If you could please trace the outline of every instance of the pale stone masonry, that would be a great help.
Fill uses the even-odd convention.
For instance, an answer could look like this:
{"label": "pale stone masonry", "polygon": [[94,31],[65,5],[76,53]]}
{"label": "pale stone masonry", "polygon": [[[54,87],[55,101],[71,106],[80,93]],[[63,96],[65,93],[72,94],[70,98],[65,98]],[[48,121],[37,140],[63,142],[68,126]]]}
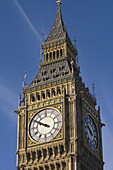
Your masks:
{"label": "pale stone masonry", "polygon": [[80,68],[77,62],[77,55],[78,55],[76,47],[74,47],[69,37],[65,26],[62,18],[61,7],[61,1],[60,0],[56,1],[58,6],[55,21],[51,31],[47,38],[42,44],[41,50],[43,55],[40,64],[40,68],[38,72],[33,80],[29,85],[25,85],[23,91],[24,97],[22,100],[20,94],[19,99],[19,104],[18,111],[14,111],[18,114],[18,140],[17,149],[17,169],[20,170],[103,170],[102,136],[101,131],[102,125],[100,117],[100,109],[96,110],[96,98],[90,93],[88,88],[86,88],[80,76]]}

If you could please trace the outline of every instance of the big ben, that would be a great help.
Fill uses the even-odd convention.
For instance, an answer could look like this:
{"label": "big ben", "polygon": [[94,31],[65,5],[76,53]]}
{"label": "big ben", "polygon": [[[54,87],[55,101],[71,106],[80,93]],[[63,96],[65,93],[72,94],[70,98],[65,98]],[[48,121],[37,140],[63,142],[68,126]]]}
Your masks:
{"label": "big ben", "polygon": [[19,95],[19,104],[18,111],[15,112],[18,114],[18,122],[17,155],[17,166],[16,166],[18,170],[103,170],[103,165],[102,138],[102,132],[101,132],[103,124],[101,123],[100,112],[100,108],[96,109],[96,105],[97,105],[95,96],[91,94],[88,88],[86,88],[84,83],[80,75],[80,68],[77,61],[77,57],[78,53],[76,47],[72,43],[68,35],[65,25],[63,21],[61,10],[61,1],[59,0],[57,2],[57,11],[55,20],[52,28],[46,40],[42,42],[41,51],[42,58],[39,64],[40,68],[38,72],[32,82],[28,85],[24,84],[23,93],[24,96],[21,100],[21,95]]}

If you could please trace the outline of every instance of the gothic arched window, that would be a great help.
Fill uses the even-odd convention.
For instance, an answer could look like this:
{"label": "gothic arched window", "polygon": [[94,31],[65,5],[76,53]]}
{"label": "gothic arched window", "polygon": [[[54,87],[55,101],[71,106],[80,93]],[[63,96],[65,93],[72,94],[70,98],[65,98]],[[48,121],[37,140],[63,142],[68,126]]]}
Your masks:
{"label": "gothic arched window", "polygon": [[50,91],[47,91],[47,97],[50,98]]}
{"label": "gothic arched window", "polygon": [[45,99],[45,93],[43,91],[42,95],[42,99]]}
{"label": "gothic arched window", "polygon": [[52,89],[52,96],[55,96],[55,89]]}
{"label": "gothic arched window", "polygon": [[33,94],[31,97],[31,101],[34,102],[35,102],[35,96]]}
{"label": "gothic arched window", "polygon": [[50,52],[50,62],[52,59],[52,52]]}
{"label": "gothic arched window", "polygon": [[60,95],[61,93],[61,91],[59,87],[57,90],[57,94]]}
{"label": "gothic arched window", "polygon": [[53,53],[53,59],[55,59],[55,50]]}
{"label": "gothic arched window", "polygon": [[48,61],[48,52],[46,55],[46,61]]}
{"label": "gothic arched window", "polygon": [[62,49],[60,49],[60,57],[62,57]]}
{"label": "gothic arched window", "polygon": [[37,96],[37,100],[40,100],[40,94],[38,92]]}
{"label": "gothic arched window", "polygon": [[59,50],[57,50],[57,58],[59,58]]}

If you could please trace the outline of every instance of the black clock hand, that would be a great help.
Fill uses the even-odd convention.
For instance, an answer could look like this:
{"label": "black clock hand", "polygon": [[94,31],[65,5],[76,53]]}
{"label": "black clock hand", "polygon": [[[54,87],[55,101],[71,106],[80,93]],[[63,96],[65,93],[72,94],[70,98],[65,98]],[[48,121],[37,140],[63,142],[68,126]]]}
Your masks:
{"label": "black clock hand", "polygon": [[40,124],[44,126],[49,128],[50,126],[47,124],[41,123],[40,121]]}
{"label": "black clock hand", "polygon": [[92,137],[92,135],[93,135],[91,130],[88,124],[88,129]]}
{"label": "black clock hand", "polygon": [[49,128],[50,126],[47,124],[45,124],[36,120],[33,121],[37,122],[40,126],[41,125]]}

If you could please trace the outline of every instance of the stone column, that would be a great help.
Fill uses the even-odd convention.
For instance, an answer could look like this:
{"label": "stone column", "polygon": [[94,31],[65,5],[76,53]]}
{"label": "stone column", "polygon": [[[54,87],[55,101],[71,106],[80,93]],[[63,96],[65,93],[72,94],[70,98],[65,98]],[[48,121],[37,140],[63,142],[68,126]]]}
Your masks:
{"label": "stone column", "polygon": [[52,146],[53,156],[54,159],[55,157],[55,146]]}
{"label": "stone column", "polygon": [[58,157],[61,157],[61,145],[59,143],[58,148]]}

